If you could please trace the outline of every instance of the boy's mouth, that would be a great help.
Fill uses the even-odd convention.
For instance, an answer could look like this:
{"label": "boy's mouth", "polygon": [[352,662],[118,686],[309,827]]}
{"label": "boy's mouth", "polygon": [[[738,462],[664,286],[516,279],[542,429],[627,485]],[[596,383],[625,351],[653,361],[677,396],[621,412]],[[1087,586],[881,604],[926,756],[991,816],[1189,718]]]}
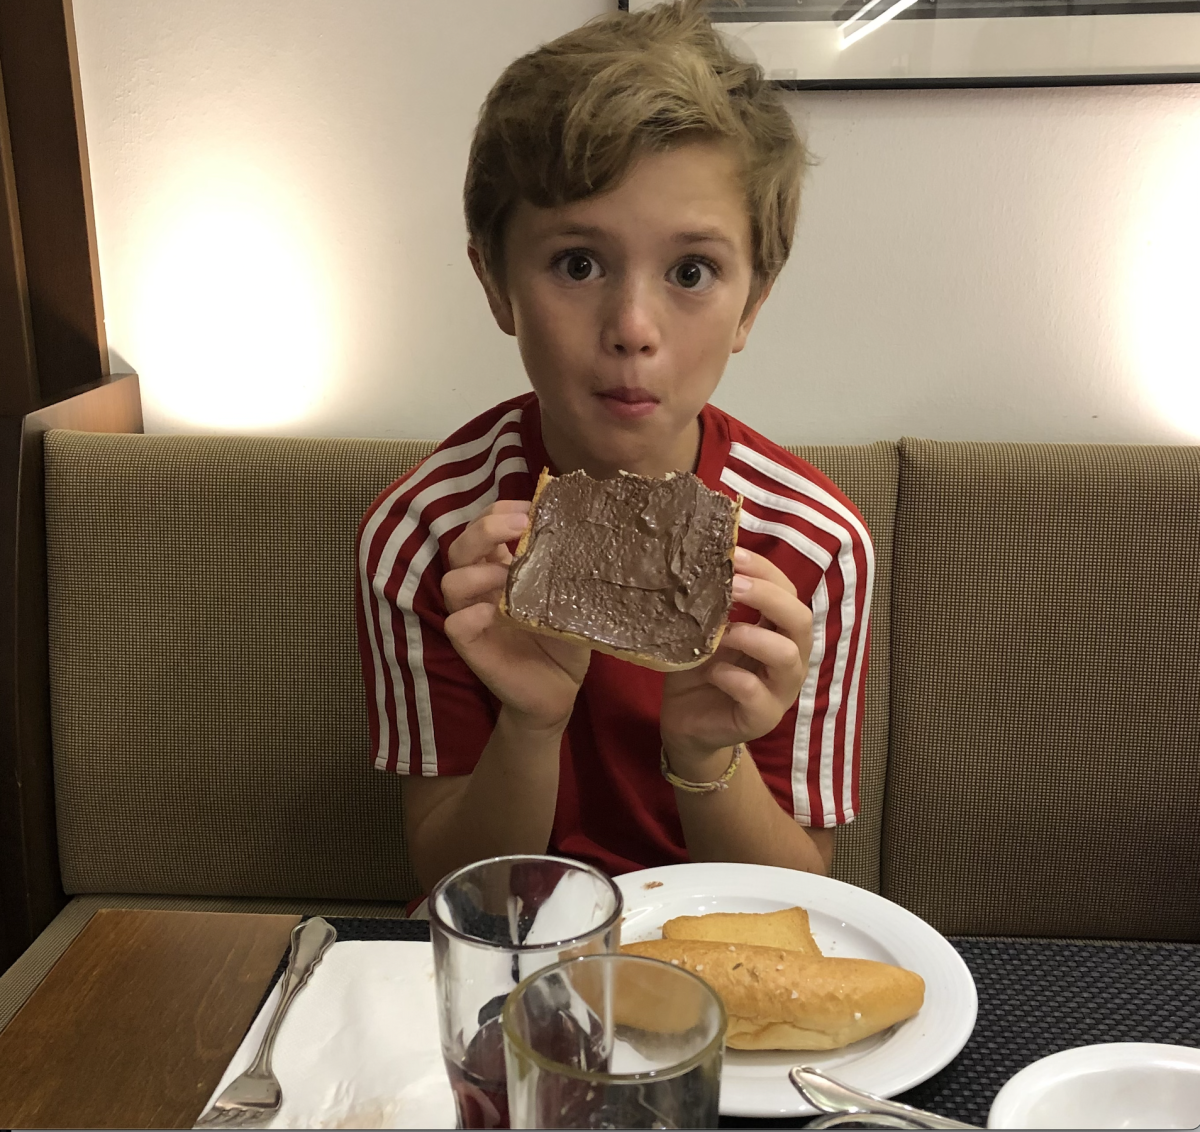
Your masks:
{"label": "boy's mouth", "polygon": [[640,387],[615,387],[610,389],[599,391],[596,395],[610,412],[622,419],[632,419],[651,414],[657,407],[660,401],[652,392]]}

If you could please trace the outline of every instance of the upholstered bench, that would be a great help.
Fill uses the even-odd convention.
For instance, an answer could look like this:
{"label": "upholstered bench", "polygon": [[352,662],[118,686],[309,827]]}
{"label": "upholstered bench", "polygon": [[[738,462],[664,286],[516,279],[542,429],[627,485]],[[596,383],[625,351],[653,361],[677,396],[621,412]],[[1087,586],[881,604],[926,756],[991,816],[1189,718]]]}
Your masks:
{"label": "upholstered bench", "polygon": [[[1200,940],[1200,458],[1200,448],[904,442],[795,448],[839,483],[861,510],[875,539],[876,571],[861,769],[862,815],[839,837],[834,874],[904,904],[947,933]],[[6,1022],[97,907],[164,907],[398,916],[418,888],[406,858],[399,781],[371,768],[354,630],[354,540],[358,520],[377,493],[431,450],[431,442],[85,433],[48,431],[44,446],[49,679],[55,818],[65,908],[0,981],[0,1026]]]}

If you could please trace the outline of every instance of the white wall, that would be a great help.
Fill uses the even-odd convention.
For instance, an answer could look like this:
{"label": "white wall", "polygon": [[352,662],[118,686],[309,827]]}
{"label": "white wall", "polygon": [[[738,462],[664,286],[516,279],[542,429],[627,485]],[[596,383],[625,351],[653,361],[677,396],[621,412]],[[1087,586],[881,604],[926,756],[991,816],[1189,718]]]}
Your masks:
{"label": "white wall", "polygon": [[[466,260],[459,197],[467,144],[481,98],[510,58],[614,5],[605,0],[74,0],[109,339],[115,354],[141,373],[149,430],[229,429],[335,435],[438,436],[525,384],[513,343],[494,329]],[[839,442],[914,435],[931,437],[1189,442],[1200,437],[1200,85],[983,91],[830,92],[787,97],[815,155],[795,252],[743,355],[734,359],[718,401],[780,441]]]}

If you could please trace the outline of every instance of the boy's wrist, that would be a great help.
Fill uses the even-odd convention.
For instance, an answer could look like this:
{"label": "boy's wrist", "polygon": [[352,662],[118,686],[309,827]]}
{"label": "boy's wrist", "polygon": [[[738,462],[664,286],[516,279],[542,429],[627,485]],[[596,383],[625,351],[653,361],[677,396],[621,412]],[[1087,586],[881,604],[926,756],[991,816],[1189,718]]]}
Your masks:
{"label": "boy's wrist", "polygon": [[664,738],[662,750],[670,770],[680,778],[693,782],[707,782],[717,780],[729,767],[735,745],[714,748],[708,745],[692,743]]}

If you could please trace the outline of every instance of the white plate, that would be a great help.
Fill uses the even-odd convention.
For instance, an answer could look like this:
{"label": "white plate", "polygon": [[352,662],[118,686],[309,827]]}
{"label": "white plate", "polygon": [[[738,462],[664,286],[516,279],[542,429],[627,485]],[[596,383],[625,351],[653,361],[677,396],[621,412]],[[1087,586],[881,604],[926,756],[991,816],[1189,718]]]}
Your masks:
{"label": "white plate", "polygon": [[1036,1061],[1013,1076],[998,1093],[989,1112],[988,1127],[1018,1129],[1102,1129],[1106,1128],[1157,1129],[1195,1129],[1200,1122],[1200,1049],[1155,1043],[1108,1043],[1065,1050]]}
{"label": "white plate", "polygon": [[781,868],[731,863],[696,863],[642,870],[615,878],[625,900],[622,943],[661,937],[661,924],[674,916],[724,912],[765,912],[798,905],[808,910],[812,934],[824,955],[878,960],[914,971],[925,979],[925,1004],[915,1017],[852,1045],[833,1051],[726,1051],[719,1109],[725,1116],[780,1117],[814,1113],[787,1079],[788,1070],[799,1063],[813,1066],[848,1084],[885,1097],[903,1092],[938,1072],[961,1050],[974,1028],[977,1008],[976,988],[968,967],[945,938],[917,916],[874,893],[828,878]]}

